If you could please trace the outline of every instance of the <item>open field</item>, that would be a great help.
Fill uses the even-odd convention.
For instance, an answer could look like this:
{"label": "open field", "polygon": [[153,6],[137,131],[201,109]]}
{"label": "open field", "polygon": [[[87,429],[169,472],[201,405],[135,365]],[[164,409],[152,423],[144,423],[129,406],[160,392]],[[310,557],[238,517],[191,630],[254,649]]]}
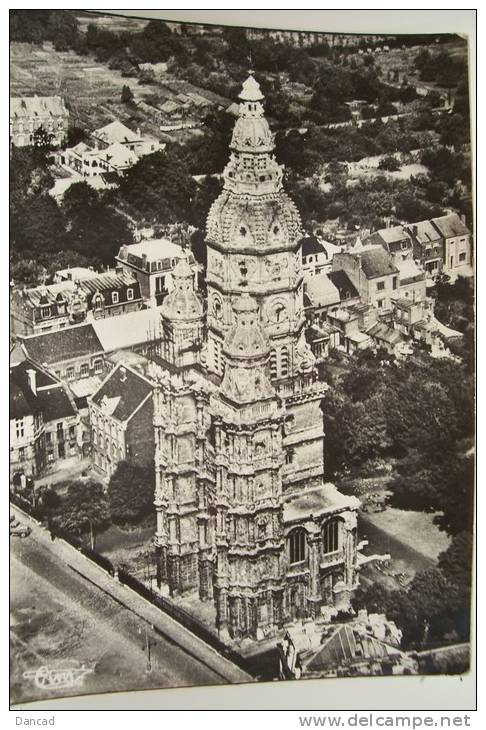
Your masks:
{"label": "open field", "polygon": [[23,43],[10,43],[10,96],[33,96],[63,95],[71,113],[71,125],[84,127],[88,130],[92,130],[118,119],[134,130],[139,128],[143,134],[150,134],[164,141],[176,141],[182,144],[202,131],[196,128],[167,133],[160,133],[159,123],[148,110],[121,103],[121,94],[124,84],[129,86],[137,102],[156,97],[161,101],[175,97],[179,93],[193,92],[204,96],[224,109],[231,104],[230,100],[167,74],[160,77],[153,83],[138,83],[138,79],[133,77],[123,77],[120,71],[113,69],[89,56],[80,56],[72,51],[56,51],[50,42],[39,46]]}
{"label": "open field", "polygon": [[[28,44],[10,43],[11,60],[10,64],[11,76],[10,88],[12,96],[35,95],[43,96],[57,94],[64,96],[71,110],[72,123],[94,129],[118,118],[129,126],[141,123],[139,112],[120,102],[122,88],[124,84],[131,85],[136,98],[156,93],[159,89],[156,85],[138,84],[136,79],[122,77],[121,72],[96,61],[92,58],[79,56],[72,51],[57,52],[51,44],[45,43],[42,47]],[[143,131],[155,134],[159,128],[147,115],[143,115]]]}

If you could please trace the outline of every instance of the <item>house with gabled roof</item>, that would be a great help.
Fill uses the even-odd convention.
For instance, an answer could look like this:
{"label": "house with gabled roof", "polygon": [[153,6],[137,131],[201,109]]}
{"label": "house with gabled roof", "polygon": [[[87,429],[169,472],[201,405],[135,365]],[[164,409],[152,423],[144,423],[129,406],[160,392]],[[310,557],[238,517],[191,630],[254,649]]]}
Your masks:
{"label": "house with gabled roof", "polygon": [[333,271],[341,270],[345,272],[358,292],[362,302],[372,304],[380,310],[390,309],[392,300],[399,290],[399,271],[393,260],[393,256],[381,246],[371,245],[355,253],[348,251],[335,254],[333,258]]}
{"label": "house with gabled roof", "polygon": [[69,113],[63,98],[59,96],[42,97],[35,95],[31,97],[10,97],[10,142],[17,147],[33,145],[35,141],[35,132],[42,128],[50,137],[52,146],[60,146],[65,141],[68,129],[69,119]]}
{"label": "house with gabled roof", "polygon": [[153,383],[144,376],[124,363],[119,363],[106,377],[98,389],[89,400],[89,411],[92,433],[92,461],[95,468],[109,480],[119,461],[125,460],[141,466],[147,466],[153,462],[155,451],[153,420]]}
{"label": "house with gabled roof", "polygon": [[456,212],[443,216],[431,219],[431,223],[440,235],[444,243],[444,272],[454,274],[460,273],[465,274],[472,274],[471,266],[472,262],[472,236],[470,231]]}
{"label": "house with gabled roof", "polygon": [[428,278],[438,275],[443,269],[445,262],[445,242],[437,228],[428,220],[424,220],[407,226],[407,229],[412,239],[413,245],[413,258],[423,267]]}
{"label": "house with gabled roof", "polygon": [[28,476],[37,477],[48,467],[59,461],[70,458],[79,458],[83,453],[83,441],[82,426],[78,409],[69,388],[50,372],[31,359],[25,358],[18,362],[12,363],[10,367],[10,464],[11,476],[22,474]]}

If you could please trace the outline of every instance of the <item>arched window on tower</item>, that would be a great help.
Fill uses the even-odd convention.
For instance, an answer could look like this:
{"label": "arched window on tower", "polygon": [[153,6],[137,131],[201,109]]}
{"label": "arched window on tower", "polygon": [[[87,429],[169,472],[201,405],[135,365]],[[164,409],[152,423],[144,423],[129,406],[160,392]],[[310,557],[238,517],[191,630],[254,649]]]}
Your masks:
{"label": "arched window on tower", "polygon": [[277,376],[277,358],[276,351],[272,349],[270,356],[270,372],[271,378],[272,380],[276,378]]}
{"label": "arched window on tower", "polygon": [[287,347],[281,347],[280,356],[280,371],[281,377],[286,377],[289,372],[289,355]]}
{"label": "arched window on tower", "polygon": [[306,532],[303,528],[299,527],[289,533],[287,540],[288,554],[289,562],[291,565],[302,562],[307,558],[307,547]]}
{"label": "arched window on tower", "polygon": [[324,524],[322,532],[323,552],[325,554],[335,552],[339,550],[339,526],[340,520],[335,518],[328,521]]}

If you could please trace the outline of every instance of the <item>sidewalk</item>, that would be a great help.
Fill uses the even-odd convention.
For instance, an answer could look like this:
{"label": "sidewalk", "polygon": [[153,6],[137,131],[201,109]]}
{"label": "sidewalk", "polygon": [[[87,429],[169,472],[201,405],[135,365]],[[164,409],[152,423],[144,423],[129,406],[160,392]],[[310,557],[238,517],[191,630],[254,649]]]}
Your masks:
{"label": "sidewalk", "polygon": [[69,544],[58,538],[52,541],[49,532],[35,520],[11,503],[10,510],[22,523],[27,524],[32,528],[32,538],[39,542],[42,546],[99,589],[113,598],[179,646],[188,654],[193,656],[216,672],[228,683],[237,683],[252,682],[253,678],[185,628],[129,588],[107,574],[99,567]]}

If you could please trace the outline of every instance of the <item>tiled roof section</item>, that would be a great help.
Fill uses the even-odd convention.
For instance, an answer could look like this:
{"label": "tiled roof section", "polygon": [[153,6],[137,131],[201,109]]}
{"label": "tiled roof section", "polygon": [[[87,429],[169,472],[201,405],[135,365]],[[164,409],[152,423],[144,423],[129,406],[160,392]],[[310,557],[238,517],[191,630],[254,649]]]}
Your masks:
{"label": "tiled roof section", "polygon": [[139,374],[124,365],[120,364],[112,372],[92,398],[93,403],[102,408],[104,403],[116,405],[110,409],[110,414],[120,421],[124,421],[128,420],[142,403],[153,391],[153,387],[151,383]]}
{"label": "tiled roof section", "polygon": [[301,240],[302,248],[302,256],[304,256],[321,253],[325,253],[324,247],[315,236],[311,236],[309,237],[305,237]]}
{"label": "tiled roof section", "polygon": [[407,259],[398,263],[398,266],[400,274],[400,284],[403,285],[416,281],[425,280],[425,272],[417,265],[413,259]]}
{"label": "tiled roof section", "polygon": [[139,160],[138,156],[131,150],[123,144],[119,143],[114,143],[104,150],[93,152],[98,156],[106,160],[111,165],[115,167],[132,166]]}
{"label": "tiled roof section", "polygon": [[54,116],[67,115],[68,113],[63,100],[61,96],[43,97],[34,96],[32,97],[10,97],[10,117],[24,117],[28,118],[37,116],[42,117],[49,115]]}
{"label": "tiled roof section", "polygon": [[371,337],[381,341],[383,341],[391,345],[395,345],[402,339],[399,331],[395,329],[390,327],[384,323],[378,322],[369,329],[368,333]]}
{"label": "tiled roof section", "polygon": [[359,293],[344,270],[340,270],[328,272],[328,276],[331,281],[338,290],[341,298],[341,300],[351,298],[359,297]]}
{"label": "tiled roof section", "polygon": [[402,241],[402,240],[410,238],[408,234],[404,229],[402,225],[378,230],[376,233],[378,235],[382,238],[384,242],[388,244]]}
{"label": "tiled roof section", "polygon": [[161,309],[156,307],[132,312],[116,317],[95,319],[92,325],[100,343],[100,347],[106,352],[111,352],[121,349],[126,349],[160,337],[160,321]]}
{"label": "tiled roof section", "polygon": [[354,663],[361,663],[367,660],[375,661],[384,660],[395,660],[403,655],[399,649],[363,632],[359,632],[351,626],[342,625],[334,629],[320,647],[309,656],[305,662],[306,670],[313,672],[328,671],[337,667],[348,666]]}
{"label": "tiled roof section", "polygon": [[45,306],[57,302],[67,302],[71,297],[75,287],[73,281],[65,281],[60,283],[44,286],[40,286],[30,289],[25,289],[18,293],[31,303],[34,306]]}
{"label": "tiled roof section", "polygon": [[109,144],[120,143],[124,144],[128,142],[135,142],[140,141],[140,136],[131,130],[118,120],[116,120],[96,130],[92,134],[93,137],[103,140]]}
{"label": "tiled roof section", "polygon": [[466,225],[462,221],[458,215],[454,213],[436,218],[432,219],[432,223],[439,232],[444,238],[449,238],[457,236],[464,236],[469,234],[470,232]]}
{"label": "tiled roof section", "polygon": [[328,274],[323,273],[309,278],[309,280],[306,284],[306,293],[311,303],[315,306],[329,306],[340,303],[340,293]]}
{"label": "tiled roof section", "polygon": [[66,328],[36,335],[32,335],[22,338],[22,343],[29,357],[41,364],[48,364],[67,361],[74,358],[98,353],[103,351],[101,343],[91,323]]}
{"label": "tiled roof section", "polygon": [[408,226],[411,233],[421,244],[426,244],[439,241],[441,237],[439,232],[432,224],[430,220],[424,220]]}
{"label": "tiled roof section", "polygon": [[128,285],[132,285],[136,288],[139,287],[138,281],[126,272],[118,274],[111,272],[107,272],[96,277],[83,280],[79,282],[79,287],[87,293],[95,293],[99,291],[118,289]]}
{"label": "tiled roof section", "polygon": [[122,247],[119,254],[119,258],[126,259],[128,255],[132,255],[141,259],[144,254],[148,262],[152,262],[169,258],[173,258],[177,259],[182,257],[183,251],[181,246],[165,238],[151,239],[141,241],[141,242]]}
{"label": "tiled roof section", "polygon": [[40,402],[45,422],[47,422],[69,417],[76,415],[77,410],[67,391],[65,386],[59,385],[54,387],[38,391],[38,398]]}
{"label": "tiled roof section", "polygon": [[359,255],[361,259],[361,266],[365,276],[369,279],[386,276],[398,273],[398,270],[394,264],[389,253],[379,246],[362,251]]}

